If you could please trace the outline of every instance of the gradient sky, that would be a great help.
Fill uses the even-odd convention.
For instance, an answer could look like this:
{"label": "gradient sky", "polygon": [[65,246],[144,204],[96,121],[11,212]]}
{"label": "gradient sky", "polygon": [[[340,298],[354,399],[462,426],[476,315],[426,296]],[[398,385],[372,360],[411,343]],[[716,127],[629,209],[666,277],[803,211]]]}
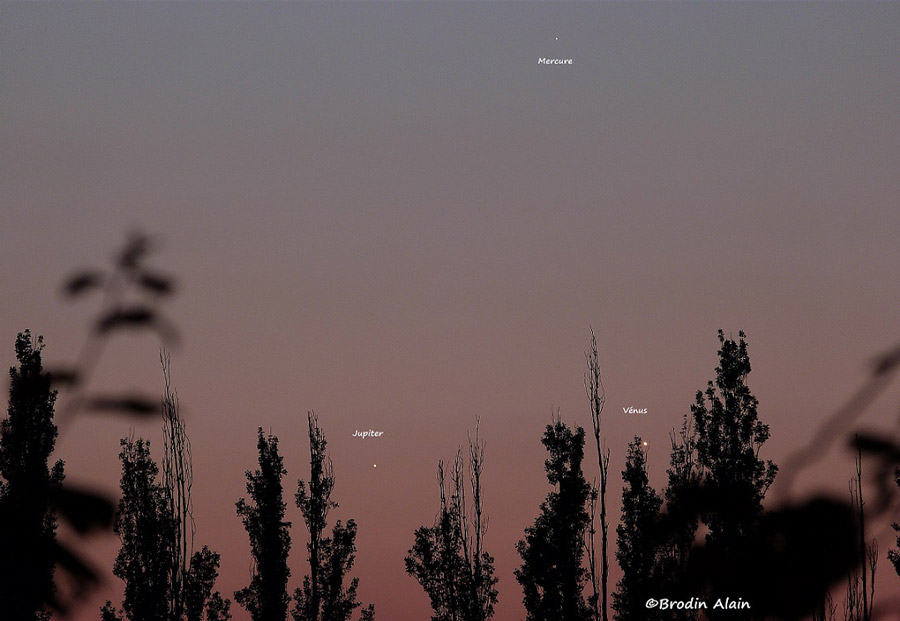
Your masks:
{"label": "gradient sky", "polygon": [[[612,454],[610,503],[617,516],[626,442],[637,433],[650,442],[651,481],[663,486],[669,436],[715,369],[716,329],[747,331],[760,418],[772,428],[762,456],[783,462],[864,378],[870,356],[897,342],[900,304],[900,4],[778,4],[341,3],[69,4],[3,2],[0,11],[0,364],[13,365],[15,333],[26,328],[45,336],[47,362],[73,360],[84,340],[97,300],[66,304],[57,293],[63,276],[79,267],[105,264],[128,230],[143,229],[163,242],[153,264],[179,277],[180,293],[167,309],[185,339],[173,356],[173,374],[193,444],[197,545],[208,544],[223,555],[219,587],[226,596],[249,582],[249,544],[233,505],[244,493],[244,471],[256,465],[255,429],[260,425],[278,435],[288,471],[286,497],[307,474],[306,411],[317,411],[335,465],[337,518],[358,520],[360,600],[375,603],[381,620],[410,621],[428,618],[428,599],[402,566],[416,527],[430,523],[438,508],[436,460],[451,458],[478,416],[486,446],[485,500],[490,522],[486,547],[496,558],[500,597],[497,621],[523,618],[515,548],[547,491],[540,437],[556,407],[566,422],[591,425],[582,379],[591,325],[597,334],[608,400],[604,427]],[[131,431],[127,421],[86,416],[63,428],[58,448],[71,481],[118,490],[118,439]],[[163,390],[155,340],[131,335],[113,342],[97,372],[96,386]],[[845,496],[852,460],[840,445],[797,485]],[[868,428],[893,426],[900,392],[895,385],[862,418]],[[293,534],[291,590],[303,579],[304,542],[300,511],[289,505]],[[76,618],[95,619],[104,598],[121,599],[121,582],[111,578]],[[108,572],[118,544],[113,536],[92,541],[91,556]],[[162,439],[156,422],[133,427],[159,451]],[[883,558],[879,597],[900,591]],[[573,58],[571,67],[538,66],[539,57]],[[352,439],[354,429],[384,430],[379,439]],[[644,417],[622,414],[628,405],[650,410]],[[235,620],[250,618],[235,605]]]}

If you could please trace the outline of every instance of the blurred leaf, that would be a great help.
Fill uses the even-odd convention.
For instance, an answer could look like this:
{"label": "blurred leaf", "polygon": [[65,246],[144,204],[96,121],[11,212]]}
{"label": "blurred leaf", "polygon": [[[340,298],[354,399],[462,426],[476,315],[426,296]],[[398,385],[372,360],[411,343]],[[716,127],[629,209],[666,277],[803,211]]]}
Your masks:
{"label": "blurred leaf", "polygon": [[86,533],[94,529],[108,529],[112,527],[115,512],[115,508],[112,501],[94,492],[65,485],[63,487],[52,491],[50,500],[61,514],[78,533]]}
{"label": "blurred leaf", "polygon": [[96,331],[101,334],[116,329],[131,329],[150,328],[156,330],[165,343],[173,346],[178,344],[178,333],[174,326],[169,322],[159,317],[153,309],[143,306],[138,306],[124,309],[119,309],[109,312],[96,323]]}
{"label": "blurred leaf", "polygon": [[69,278],[63,286],[63,290],[64,294],[70,297],[75,297],[98,287],[103,283],[103,276],[98,272],[87,271],[78,273]]}
{"label": "blurred leaf", "polygon": [[144,289],[158,295],[169,295],[173,293],[175,288],[174,281],[167,277],[146,272],[141,274],[138,280],[138,284]]}
{"label": "blurred leaf", "polygon": [[745,601],[752,602],[754,619],[806,619],[832,586],[843,579],[856,565],[859,558],[853,509],[849,504],[822,497],[816,497],[801,504],[779,507],[763,515],[754,531],[728,551],[712,549],[707,545],[694,546],[688,558],[688,592],[705,592],[715,594],[740,594]]}
{"label": "blurred leaf", "polygon": [[148,252],[150,248],[150,241],[148,237],[141,233],[132,233],[119,255],[117,262],[120,267],[126,269],[131,270],[135,269],[140,261]]}
{"label": "blurred leaf", "polygon": [[[96,571],[66,546],[57,542],[53,542],[50,552],[56,561],[57,567],[63,569],[75,584],[75,596],[79,597],[85,593],[88,587],[98,583],[100,579]],[[58,600],[52,604],[64,614],[69,606]]]}
{"label": "blurred leaf", "polygon": [[55,368],[51,367],[46,370],[47,374],[50,376],[51,380],[54,385],[64,385],[73,386],[79,384],[81,380],[80,372],[74,367],[64,368],[66,367],[61,367]]}
{"label": "blurred leaf", "polygon": [[878,356],[873,361],[874,373],[877,375],[881,375],[890,371],[900,364],[900,346],[893,349]]}
{"label": "blurred leaf", "polygon": [[156,320],[156,314],[152,309],[145,307],[133,307],[133,308],[113,310],[99,320],[97,324],[97,331],[103,333],[118,328],[134,328],[147,326],[151,326]]}
{"label": "blurred leaf", "polygon": [[151,399],[141,395],[125,395],[123,396],[101,396],[88,398],[85,404],[86,409],[102,412],[120,412],[129,415],[141,417],[145,417],[160,413],[160,405],[158,400]]}
{"label": "blurred leaf", "polygon": [[900,462],[900,445],[889,440],[872,434],[857,434],[851,442],[851,446],[865,453],[881,455],[893,462]]}

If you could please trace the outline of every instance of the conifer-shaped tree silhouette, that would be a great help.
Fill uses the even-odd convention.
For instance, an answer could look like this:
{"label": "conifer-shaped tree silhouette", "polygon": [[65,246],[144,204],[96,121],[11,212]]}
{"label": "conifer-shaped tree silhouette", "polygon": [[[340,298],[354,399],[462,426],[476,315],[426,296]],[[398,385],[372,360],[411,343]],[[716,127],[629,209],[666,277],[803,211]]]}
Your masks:
{"label": "conifer-shaped tree silhouette", "polygon": [[58,431],[53,419],[57,391],[51,389],[51,377],[42,367],[43,338],[34,339],[27,329],[16,337],[15,349],[18,366],[10,368],[10,384],[7,416],[0,424],[0,541],[0,603],[4,617],[16,621],[50,618],[45,604],[51,600],[55,591],[53,579],[56,519],[48,503],[51,491],[60,489],[64,476],[64,462],[56,461],[51,468],[49,460],[54,449]]}
{"label": "conifer-shaped tree silhouette", "polygon": [[617,548],[616,557],[622,570],[623,575],[613,596],[613,607],[618,621],[641,621],[654,618],[655,611],[644,606],[648,599],[661,596],[654,577],[658,544],[657,536],[658,530],[657,526],[662,499],[649,484],[646,457],[641,439],[636,436],[628,446],[625,468],[622,473],[624,485],[622,496],[622,517],[617,529]]}
{"label": "conifer-shaped tree silhouette", "polygon": [[523,561],[522,566],[514,572],[523,589],[527,621],[580,621],[591,618],[592,614],[583,597],[586,570],[582,566],[584,550],[583,538],[589,519],[586,505],[589,499],[591,489],[582,472],[585,433],[582,427],[569,428],[557,417],[554,423],[547,426],[542,441],[550,456],[544,463],[548,481],[555,488],[540,506],[540,514],[533,525],[525,529],[525,538],[517,543],[517,550]]}
{"label": "conifer-shaped tree silhouette", "polygon": [[286,473],[281,456],[278,451],[278,439],[273,435],[266,436],[260,426],[258,433],[259,470],[246,472],[249,502],[242,498],[236,503],[237,513],[241,518],[249,537],[254,565],[250,585],[234,593],[235,601],[250,612],[253,621],[284,621],[287,616],[289,600],[287,590],[287,584],[290,573],[287,563],[291,542],[289,528],[291,523],[284,521],[286,504],[283,500],[282,478]]}
{"label": "conifer-shaped tree silhouette", "polygon": [[125,582],[125,594],[122,607],[126,618],[132,621],[154,621],[170,618],[171,585],[169,579],[172,563],[175,523],[168,509],[164,486],[156,480],[160,470],[151,457],[149,440],[122,439],[120,458],[122,464],[121,493],[115,527],[122,544],[115,561],[113,573]]}
{"label": "conifer-shaped tree silhouette", "polygon": [[[339,505],[330,498],[335,482],[332,463],[326,452],[327,443],[314,412],[308,412],[308,434],[310,446],[310,478],[308,482],[298,480],[298,491],[295,498],[309,533],[309,542],[307,546],[310,573],[304,577],[302,588],[296,589],[294,596],[295,604],[292,614],[294,621],[348,621],[355,609],[362,605],[357,601],[358,578],[353,578],[346,587],[344,582],[355,561],[357,526],[353,519],[349,519],[345,524],[338,520],[333,527],[330,537],[325,536],[329,511]],[[373,619],[374,607],[370,605],[362,611],[362,619]]]}
{"label": "conifer-shaped tree silhouette", "polygon": [[[762,501],[778,470],[774,464],[759,457],[761,447],[769,439],[769,427],[758,419],[758,402],[746,382],[751,369],[745,334],[741,330],[736,341],[719,330],[718,366],[705,391],[698,391],[679,441],[674,439],[668,487],[666,491],[666,513],[659,529],[665,536],[660,556],[660,585],[676,597],[686,599],[706,593],[709,597],[727,591],[732,599],[755,596],[759,607],[763,606],[759,585],[764,583],[766,570],[761,565],[761,554],[777,554],[771,532],[778,520],[764,520]],[[703,547],[693,546],[693,537],[701,523],[708,529]],[[704,614],[710,618],[717,618],[729,612],[710,608]],[[692,611],[676,611],[676,618],[695,618]]]}
{"label": "conifer-shaped tree silhouette", "polygon": [[744,331],[739,331],[739,340],[725,338],[723,331],[719,330],[719,364],[715,370],[715,379],[709,381],[706,390],[697,392],[695,404],[691,407],[696,433],[697,456],[704,483],[718,501],[714,510],[706,512],[705,519],[709,527],[707,542],[726,553],[748,535],[762,509],[762,501],[777,472],[777,467],[770,461],[763,461],[759,456],[760,447],[769,439],[769,426],[758,420],[757,409],[758,402],[746,384],[751,368]]}

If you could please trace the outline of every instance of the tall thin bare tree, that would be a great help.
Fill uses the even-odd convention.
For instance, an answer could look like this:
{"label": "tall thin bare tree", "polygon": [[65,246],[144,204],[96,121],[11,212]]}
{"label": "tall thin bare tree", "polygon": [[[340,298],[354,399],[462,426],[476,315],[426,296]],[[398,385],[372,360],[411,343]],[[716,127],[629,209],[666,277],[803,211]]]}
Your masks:
{"label": "tall thin bare tree", "polygon": [[[494,559],[483,547],[488,521],[484,512],[482,478],[484,459],[484,443],[480,440],[477,421],[475,437],[468,436],[468,472],[461,447],[458,451],[450,471],[449,499],[445,482],[444,461],[438,462],[438,480],[440,495],[440,511],[432,527],[420,527],[415,534],[415,543],[405,559],[406,571],[418,581],[430,598],[433,611],[432,621],[486,621],[492,617],[498,594],[495,588],[498,579],[494,577]],[[468,507],[466,487],[467,479],[473,505]]]}
{"label": "tall thin bare tree", "polygon": [[165,392],[162,402],[163,436],[163,448],[162,471],[166,502],[174,523],[170,583],[170,613],[173,619],[180,619],[184,609],[184,589],[192,558],[195,529],[191,497],[192,479],[192,464],[191,445],[186,433],[184,422],[180,416],[178,395],[171,386],[171,362],[169,354],[162,349],[160,357],[165,385]]}
{"label": "tall thin bare tree", "polygon": [[[592,328],[590,350],[585,355],[588,367],[585,379],[585,386],[590,406],[593,430],[597,452],[600,481],[599,486],[591,495],[590,553],[589,566],[594,594],[592,610],[595,619],[608,620],[608,576],[609,570],[608,547],[608,522],[606,498],[610,452],[601,437],[602,425],[602,415],[605,404],[605,391],[603,385],[596,338]],[[600,511],[600,532],[601,536],[599,578],[600,589],[599,602],[597,596],[597,571],[593,541],[594,530],[593,521],[596,508],[596,499],[599,499]]]}
{"label": "tall thin bare tree", "polygon": [[862,490],[862,466],[861,449],[858,449],[856,460],[856,477],[850,479],[849,486],[852,505],[857,518],[857,544],[859,557],[857,569],[848,576],[848,589],[845,607],[845,618],[849,621],[871,621],[874,600],[875,582],[875,573],[877,565],[877,540],[866,543],[865,514],[864,509],[865,503]]}

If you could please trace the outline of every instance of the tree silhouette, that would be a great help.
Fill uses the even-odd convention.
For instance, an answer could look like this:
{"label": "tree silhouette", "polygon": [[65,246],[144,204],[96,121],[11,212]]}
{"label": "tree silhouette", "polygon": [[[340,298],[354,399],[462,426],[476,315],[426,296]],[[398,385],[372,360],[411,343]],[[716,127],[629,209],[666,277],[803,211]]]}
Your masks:
{"label": "tree silhouette", "polygon": [[254,472],[246,471],[247,482],[246,489],[250,499],[249,503],[243,498],[236,503],[237,513],[241,518],[249,537],[254,564],[250,585],[234,593],[235,601],[250,612],[253,621],[284,621],[287,616],[288,605],[287,582],[290,575],[287,559],[291,543],[289,531],[290,523],[284,521],[285,507],[282,490],[282,478],[286,473],[278,448],[278,439],[273,435],[264,436],[261,426],[258,431],[259,469]]}
{"label": "tree silhouette", "polygon": [[721,328],[717,333],[720,344],[715,380],[709,381],[705,392],[697,391],[695,404],[691,408],[696,431],[697,457],[704,483],[719,500],[716,507],[705,515],[709,530],[706,542],[726,552],[748,535],[762,509],[762,501],[777,472],[777,467],[770,461],[765,462],[758,457],[760,448],[769,437],[769,427],[758,420],[757,411],[758,402],[746,384],[747,377],[751,370],[744,331],[739,332],[739,340],[726,339]]}
{"label": "tree silhouette", "polygon": [[[896,573],[900,576],[900,535],[898,535],[896,545],[897,543],[897,549],[888,551],[888,557],[894,568]],[[900,487],[900,468],[894,469],[894,479],[899,489]],[[896,532],[900,533],[900,523],[892,523],[892,529]]]}
{"label": "tree silhouette", "polygon": [[101,609],[101,621],[121,621],[122,617],[121,612],[117,610],[110,600],[106,600],[105,604]]}
{"label": "tree silhouette", "polygon": [[463,567],[461,520],[456,510],[454,499],[447,500],[443,460],[438,463],[438,478],[440,493],[440,510],[433,527],[419,527],[415,533],[415,542],[405,559],[406,571],[417,580],[429,597],[433,612],[432,621],[458,621],[463,619],[464,598]]}
{"label": "tree silhouette", "polygon": [[[68,398],[57,416],[61,424],[79,412],[146,417],[158,412],[155,401],[139,393],[92,394],[86,391],[106,343],[110,337],[123,331],[151,329],[157,331],[165,340],[174,341],[177,336],[175,329],[159,312],[160,302],[175,290],[174,280],[147,267],[146,258],[153,243],[145,236],[133,233],[114,259],[112,271],[81,271],[69,276],[63,287],[63,293],[70,298],[80,297],[92,291],[104,293],[102,306],[76,364],[52,368],[48,374],[54,387],[69,388]],[[21,530],[31,509],[24,512],[8,504],[0,507],[0,597],[5,613],[12,618],[34,618],[26,609],[33,606],[36,589],[41,591],[42,604],[65,614],[72,602],[83,596],[100,581],[100,575],[74,546],[56,541],[54,537],[44,538],[37,547],[28,542],[32,533]],[[112,531],[115,520],[115,506],[112,500],[95,491],[59,483],[31,487],[31,505],[48,507],[48,526],[61,518],[77,538],[96,530]],[[50,567],[52,579],[54,564],[68,584],[61,598],[54,587],[43,588],[44,581],[35,574],[35,567]],[[110,602],[103,610],[104,617],[117,614]],[[30,434],[33,440],[43,443],[47,438],[43,433]],[[44,609],[37,614],[38,618],[48,616]],[[126,303],[128,297],[137,301]]]}
{"label": "tree silhouette", "polygon": [[101,610],[103,618],[120,618],[122,613],[130,619],[153,619],[158,613],[160,600],[165,598],[165,619],[172,621],[201,621],[205,609],[208,621],[217,621],[230,618],[230,602],[213,590],[218,575],[219,555],[205,546],[189,558],[185,557],[192,546],[194,531],[190,492],[192,477],[190,443],[179,410],[178,398],[170,386],[170,359],[164,352],[160,357],[165,381],[165,394],[162,401],[163,443],[162,473],[151,457],[149,441],[122,440],[122,492],[116,526],[122,540],[114,573],[126,582],[126,597],[120,612],[108,601]]}
{"label": "tree silhouette", "polygon": [[649,484],[646,458],[640,437],[635,437],[628,447],[625,470],[621,473],[625,485],[622,496],[622,517],[617,529],[617,548],[616,557],[623,572],[623,576],[613,597],[613,607],[618,621],[641,621],[652,617],[653,611],[646,608],[645,603],[649,598],[660,595],[654,576],[658,543],[657,539],[659,514],[662,500]]}
{"label": "tree silhouette", "polygon": [[493,556],[483,550],[483,541],[486,530],[486,519],[483,513],[481,477],[483,468],[484,446],[479,440],[476,427],[476,439],[469,442],[469,483],[473,498],[471,516],[467,509],[463,456],[460,448],[451,471],[451,494],[448,502],[443,460],[438,463],[438,482],[440,494],[440,511],[432,527],[419,527],[415,533],[415,542],[405,559],[406,571],[418,581],[430,599],[433,612],[432,621],[485,621],[493,616],[497,595]]}
{"label": "tree silhouette", "polygon": [[220,558],[219,554],[212,551],[204,545],[201,550],[194,553],[191,558],[188,571],[185,577],[183,592],[185,620],[190,621],[203,621],[203,613],[205,609],[207,621],[224,621],[231,618],[230,609],[230,600],[223,599],[218,591],[212,592],[218,576]]}
{"label": "tree silhouette", "polygon": [[[295,589],[295,605],[291,615],[295,621],[346,621],[361,604],[357,600],[358,578],[353,578],[348,586],[344,587],[344,579],[352,568],[355,559],[357,526],[354,520],[350,518],[344,525],[339,519],[332,529],[331,537],[324,537],[329,510],[339,505],[330,499],[334,484],[333,465],[326,452],[327,442],[314,413],[308,412],[308,434],[310,446],[310,479],[308,484],[300,479],[295,500],[302,513],[309,535],[309,542],[307,546],[310,574],[304,577],[302,588]],[[375,608],[370,605],[363,612],[371,619]]]}
{"label": "tree silhouette", "polygon": [[[601,439],[602,415],[605,403],[605,395],[602,379],[596,337],[591,329],[590,351],[584,355],[589,366],[585,379],[585,386],[590,405],[594,438],[597,451],[600,482],[598,488],[592,492],[589,549],[589,567],[593,593],[591,603],[594,619],[608,620],[608,572],[609,568],[608,551],[608,523],[606,501],[610,452]],[[594,547],[594,519],[598,499],[600,506],[601,541],[600,554],[600,593],[597,592],[598,584],[596,561],[596,551]]]}
{"label": "tree silhouette", "polygon": [[[656,535],[658,545],[655,572],[655,580],[660,591],[687,599],[691,596],[689,588],[685,586],[689,558],[699,526],[698,510],[693,501],[694,495],[700,483],[700,475],[697,463],[696,448],[696,437],[691,418],[686,415],[679,433],[670,432],[671,449],[669,466],[667,470],[668,480],[664,493],[666,511],[660,517]],[[685,620],[697,618],[693,610],[669,610],[671,619]]]}
{"label": "tree silhouette", "polygon": [[0,424],[0,554],[0,600],[5,618],[17,620],[49,619],[45,604],[54,598],[54,561],[52,553],[56,536],[56,518],[50,508],[49,494],[60,489],[64,476],[64,466],[62,460],[49,467],[49,459],[54,449],[58,431],[53,419],[57,392],[51,389],[51,376],[42,369],[43,338],[33,339],[29,330],[17,335],[15,350],[19,366],[10,368],[10,384],[7,416]]}
{"label": "tree silhouette", "polygon": [[[163,439],[162,478],[168,510],[174,522],[170,575],[170,598],[169,617],[175,619],[180,619],[186,610],[185,593],[187,579],[194,558],[207,563],[212,557],[206,556],[192,557],[195,529],[191,496],[193,477],[191,446],[180,411],[178,397],[171,385],[171,360],[169,354],[162,350],[160,356],[165,386],[165,392],[162,402]],[[218,554],[210,553],[215,555],[215,566],[218,567]],[[216,573],[211,579],[215,582]]]}
{"label": "tree silhouette", "polygon": [[171,385],[171,359],[164,350],[160,355],[165,385],[165,393],[162,401],[163,441],[162,478],[168,512],[173,522],[171,566],[169,574],[170,590],[170,618],[191,621],[201,621],[205,609],[208,621],[230,620],[230,600],[222,598],[219,592],[213,590],[218,574],[220,555],[204,545],[201,550],[192,554],[195,531],[191,493],[193,474],[191,445],[180,410],[179,398]]}
{"label": "tree silhouette", "polygon": [[851,502],[855,514],[857,530],[856,537],[858,564],[848,576],[848,584],[847,597],[845,601],[845,621],[870,621],[872,617],[875,585],[875,573],[877,565],[878,552],[877,539],[866,542],[865,509],[865,502],[863,497],[862,476],[862,454],[859,448],[856,459],[856,477],[850,479],[849,486]]}
{"label": "tree silhouette", "polygon": [[574,432],[557,417],[554,423],[547,426],[542,441],[550,456],[544,463],[549,483],[555,488],[541,505],[540,514],[533,525],[525,529],[525,539],[517,542],[517,550],[523,561],[522,566],[514,572],[523,589],[527,621],[580,621],[590,618],[592,614],[582,596],[586,573],[582,565],[584,549],[583,538],[589,518],[586,506],[590,496],[590,487],[585,479],[581,468],[584,455],[584,429],[576,426]]}
{"label": "tree silhouette", "polygon": [[164,486],[157,481],[159,469],[150,454],[150,442],[140,439],[121,439],[120,459],[122,463],[121,494],[115,528],[122,544],[115,561],[113,573],[125,582],[125,594],[122,606],[126,617],[131,621],[154,621],[170,618],[171,583],[169,579],[172,563],[175,523],[168,508]]}
{"label": "tree silhouette", "polygon": [[[814,532],[820,536],[816,541],[828,540],[825,534],[841,530],[849,516],[841,507],[823,500],[769,514],[762,512],[762,501],[777,472],[776,466],[757,457],[769,434],[768,426],[757,420],[757,401],[745,382],[751,369],[744,332],[739,332],[739,340],[727,339],[719,329],[719,363],[714,380],[709,381],[705,393],[698,390],[690,418],[686,418],[679,438],[674,435],[665,510],[658,527],[661,544],[658,559],[659,588],[681,600],[704,594],[728,593],[732,600],[742,597],[754,603],[754,615],[792,618],[801,611],[811,614],[816,598],[820,602],[824,592],[810,582],[826,584],[817,567],[789,586],[797,590],[796,597],[782,593],[788,583],[774,576],[797,570],[796,565],[816,551],[808,549]],[[694,537],[701,523],[708,529],[704,545],[695,545]],[[799,523],[811,514],[822,514],[823,521],[814,527]],[[696,618],[691,611],[675,611],[671,618]],[[706,609],[705,617],[716,618],[725,611]],[[835,555],[844,555],[843,540],[836,543]]]}
{"label": "tree silhouette", "polygon": [[226,598],[223,599],[217,590],[210,597],[207,602],[206,607],[207,621],[229,621],[232,617],[230,610],[231,604],[231,600]]}

